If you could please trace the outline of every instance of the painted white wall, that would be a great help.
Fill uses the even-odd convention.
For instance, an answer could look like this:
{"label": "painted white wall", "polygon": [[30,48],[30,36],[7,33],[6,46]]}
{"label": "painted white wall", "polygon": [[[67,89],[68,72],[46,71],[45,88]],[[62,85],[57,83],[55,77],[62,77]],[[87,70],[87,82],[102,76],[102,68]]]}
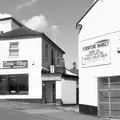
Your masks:
{"label": "painted white wall", "polygon": [[96,106],[98,105],[97,100],[98,102],[97,85],[97,77],[106,76],[113,76],[120,75],[120,69],[119,71],[118,66],[120,66],[120,54],[117,53],[117,48],[119,47],[120,49],[120,31],[112,34],[109,34],[104,36],[96,37],[97,38],[87,40],[88,42],[91,41],[95,41],[93,40],[97,41],[106,39],[110,39],[111,46],[110,47],[110,51],[109,51],[111,55],[110,60],[111,58],[110,62],[111,60],[110,64],[106,65],[96,66],[82,68],[81,60],[82,54],[82,48],[80,39],[79,41],[79,60],[80,64],[79,69],[80,67],[79,74],[79,104],[83,104]]}
{"label": "painted white wall", "polygon": [[56,81],[56,99],[61,99],[61,93],[62,95],[61,90],[61,81]]}
{"label": "painted white wall", "polygon": [[66,79],[62,79],[61,83],[62,81],[62,91],[61,95],[63,95],[61,97],[64,104],[76,104],[76,81],[68,80],[70,79],[64,78]]}
{"label": "painted white wall", "polygon": [[99,0],[96,4],[82,20],[82,21],[79,23],[83,25],[82,31],[80,33],[80,40],[84,40],[98,36],[109,33],[120,30],[119,21],[120,21],[120,17],[119,13],[120,9],[119,4],[120,6],[120,0]]}
{"label": "painted white wall", "polygon": [[[119,4],[120,6],[120,0],[99,0],[96,4],[88,13],[82,20],[82,21],[79,23],[83,25],[82,29],[79,35],[78,34],[79,44],[79,87],[79,104],[84,104],[96,106],[98,105],[97,102],[97,77],[102,76],[107,76],[120,75],[120,71],[118,68],[118,67],[120,64],[120,54],[117,53],[117,47],[120,47],[120,39],[119,41],[120,33],[120,27],[119,25],[120,21],[120,17],[119,13],[120,9]],[[92,40],[94,41],[95,39],[98,40],[106,39],[110,39],[111,43],[111,64],[107,65],[98,66],[94,67],[82,68],[81,65],[81,58],[82,52],[81,47],[82,49],[81,42],[85,40],[87,41]]]}
{"label": "painted white wall", "polygon": [[[6,40],[0,41],[0,75],[7,74],[27,74],[25,73],[29,74],[29,95],[0,95],[0,98],[40,98],[38,99],[42,98],[42,87],[41,76],[41,72],[42,66],[41,68],[42,62],[41,56],[42,54],[42,45],[41,47],[42,39],[40,38],[26,38],[28,39],[24,39]],[[28,68],[20,69],[3,69],[2,66],[2,62],[5,61],[12,61],[15,60],[28,60]],[[19,57],[10,57],[9,54],[9,42],[19,42]],[[34,65],[31,64],[34,62]]]}
{"label": "painted white wall", "polygon": [[0,31],[7,32],[11,30],[11,20],[7,20],[3,21],[0,21]]}

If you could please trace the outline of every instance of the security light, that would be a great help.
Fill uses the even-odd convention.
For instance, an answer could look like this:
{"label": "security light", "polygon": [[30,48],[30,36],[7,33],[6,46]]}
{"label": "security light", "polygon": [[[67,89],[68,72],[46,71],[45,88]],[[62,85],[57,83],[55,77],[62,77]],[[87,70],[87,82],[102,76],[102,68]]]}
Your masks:
{"label": "security light", "polygon": [[82,25],[80,24],[76,24],[76,29],[81,29],[82,27]]}

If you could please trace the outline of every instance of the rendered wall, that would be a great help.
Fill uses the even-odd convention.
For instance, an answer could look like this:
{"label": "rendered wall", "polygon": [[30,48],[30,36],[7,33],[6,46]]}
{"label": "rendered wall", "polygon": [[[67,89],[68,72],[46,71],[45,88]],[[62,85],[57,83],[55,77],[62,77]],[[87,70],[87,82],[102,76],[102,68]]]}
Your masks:
{"label": "rendered wall", "polygon": [[[41,55],[42,55],[41,38],[29,38],[27,39],[23,39],[0,41],[0,75],[11,74],[29,74],[29,95],[0,95],[0,98],[40,98],[38,99],[42,98],[42,91],[41,74],[41,66],[42,62]],[[14,60],[28,60],[28,68],[21,69],[23,68],[17,69],[4,69],[2,65],[2,62],[5,61],[12,61]],[[9,54],[9,42],[19,42],[19,56],[17,57],[10,57]],[[33,64],[34,62],[34,66]]]}
{"label": "rendered wall", "polygon": [[62,87],[61,89],[61,81],[56,81],[56,99],[61,99],[61,93],[62,95],[61,91]]}
{"label": "rendered wall", "polygon": [[76,104],[76,81],[74,81],[68,78],[64,78],[63,80],[62,78],[62,96],[61,96],[63,104]]}
{"label": "rendered wall", "polygon": [[3,21],[0,21],[0,31],[7,32],[11,30],[11,20],[7,20]]}
{"label": "rendered wall", "polygon": [[108,60],[108,64],[102,64],[104,63],[104,59],[99,65],[94,66],[96,65],[85,67],[82,66],[82,47],[81,45],[82,41],[80,42],[79,40],[79,55],[80,67],[79,75],[80,73],[79,80],[79,104],[91,105],[96,106],[98,105],[98,101],[97,96],[98,98],[97,91],[97,78],[100,77],[109,76],[113,76],[120,75],[120,69],[119,71],[118,67],[120,64],[120,55],[117,51],[118,48],[120,48],[120,32],[115,33],[104,36],[97,37],[94,39],[90,39],[86,41],[90,42],[89,41],[99,40],[97,41],[102,40],[109,39],[110,41],[109,48],[110,46],[110,51],[108,51],[110,54],[110,63]]}
{"label": "rendered wall", "polygon": [[82,21],[79,23],[83,25],[83,27],[79,35],[80,37],[79,41],[80,40],[84,40],[88,39],[102,35],[113,32],[120,30],[120,28],[119,24],[120,18],[119,13],[120,9],[119,4],[120,6],[120,1],[118,0],[98,0],[98,1],[94,6],[87,14],[82,20]]}
{"label": "rendered wall", "polygon": [[[79,104],[81,104],[97,106],[97,96],[97,77],[105,76],[109,76],[120,75],[120,71],[118,68],[118,67],[120,64],[120,56],[117,52],[117,50],[120,46],[120,28],[119,24],[120,18],[119,14],[120,6],[119,8],[120,2],[119,0],[99,0],[94,6],[87,14],[82,20],[80,23],[83,27],[78,36],[79,42],[79,85]],[[82,47],[81,43],[84,41],[94,41],[96,38],[96,41],[107,39],[110,39],[110,43],[111,45],[110,50],[111,58],[110,56],[111,61],[109,64],[105,64],[105,65],[99,63],[99,65],[95,66],[88,67],[82,68],[82,60],[81,62],[82,56]],[[104,63],[104,61],[101,62]]]}
{"label": "rendered wall", "polygon": [[[57,61],[56,57],[57,59],[57,54],[61,55],[60,56],[60,58],[62,58],[63,54],[62,56],[63,53],[57,48],[53,45],[51,43],[51,41],[50,43],[47,39],[46,41],[43,37],[42,42],[42,52],[43,50],[42,54],[43,52],[42,57],[42,63],[43,67],[48,68],[49,70],[51,63],[51,58],[52,60],[51,56],[51,52],[53,48],[53,54],[55,55],[53,55],[55,59],[54,58],[55,62],[55,65],[57,65]],[[48,46],[48,58],[45,57],[45,44],[49,45]],[[63,59],[60,59],[60,64],[62,64],[62,61],[61,60]]]}

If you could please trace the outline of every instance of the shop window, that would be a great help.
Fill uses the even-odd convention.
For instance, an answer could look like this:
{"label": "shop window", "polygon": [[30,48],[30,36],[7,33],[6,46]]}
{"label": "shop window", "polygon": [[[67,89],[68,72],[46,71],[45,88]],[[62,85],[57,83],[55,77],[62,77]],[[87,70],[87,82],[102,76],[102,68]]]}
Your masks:
{"label": "shop window", "polygon": [[5,94],[6,92],[6,81],[5,76],[0,76],[0,94]]}
{"label": "shop window", "polygon": [[45,58],[48,58],[48,46],[49,45],[45,44]]}
{"label": "shop window", "polygon": [[11,42],[9,48],[9,56],[19,56],[19,50],[18,45],[20,44],[17,42]]}
{"label": "shop window", "polygon": [[28,93],[28,74],[22,74],[18,75],[10,75],[0,76],[0,94],[23,94],[27,95]]}

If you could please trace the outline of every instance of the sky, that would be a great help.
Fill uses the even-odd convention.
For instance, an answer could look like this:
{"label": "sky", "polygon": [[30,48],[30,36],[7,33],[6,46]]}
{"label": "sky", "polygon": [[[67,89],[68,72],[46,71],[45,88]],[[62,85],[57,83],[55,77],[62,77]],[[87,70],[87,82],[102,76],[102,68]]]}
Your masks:
{"label": "sky", "polygon": [[0,16],[10,15],[14,17],[19,21],[24,24],[28,27],[34,30],[41,32],[43,32],[60,47],[61,47],[61,49],[65,51],[66,54],[64,56],[66,68],[70,69],[74,66],[72,65],[74,61],[77,63],[77,67],[78,65],[78,31],[75,27],[75,25],[79,20],[85,13],[90,7],[93,4],[94,0],[0,0]]}

